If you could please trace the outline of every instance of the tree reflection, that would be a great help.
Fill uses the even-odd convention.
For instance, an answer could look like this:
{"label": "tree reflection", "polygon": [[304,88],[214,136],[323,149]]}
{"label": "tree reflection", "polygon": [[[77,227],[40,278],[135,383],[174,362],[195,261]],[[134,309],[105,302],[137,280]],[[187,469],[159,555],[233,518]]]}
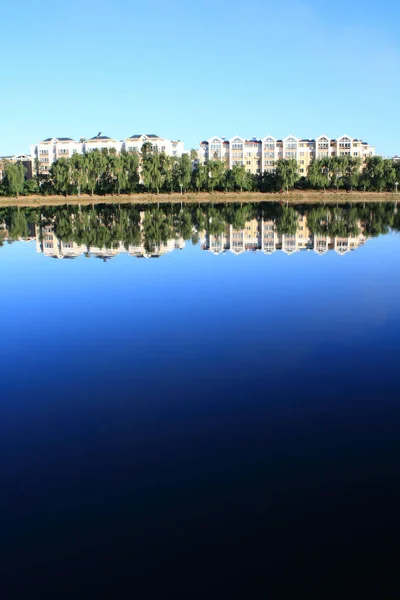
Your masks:
{"label": "tree reflection", "polygon": [[36,239],[38,251],[57,257],[94,254],[108,256],[124,251],[140,256],[158,256],[177,247],[182,247],[187,239],[217,253],[230,249],[237,254],[245,250],[262,250],[267,252],[286,248],[288,253],[303,249],[315,250],[320,253],[327,249],[354,249],[368,238],[400,230],[400,217],[396,203],[355,204],[342,206],[304,205],[295,207],[277,203],[190,204],[132,205],[116,203],[85,206],[80,205],[55,207],[45,206],[38,209],[30,209],[10,207],[0,209],[0,244],[23,239]]}

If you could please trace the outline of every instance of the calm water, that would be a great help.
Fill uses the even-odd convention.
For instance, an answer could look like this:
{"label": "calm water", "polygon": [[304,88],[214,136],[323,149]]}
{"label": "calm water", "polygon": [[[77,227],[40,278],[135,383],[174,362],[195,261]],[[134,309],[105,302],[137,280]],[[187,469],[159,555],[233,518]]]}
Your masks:
{"label": "calm water", "polygon": [[155,585],[164,588],[163,598],[184,592],[186,597],[283,597],[286,592],[318,588],[322,599],[334,591],[375,591],[377,597],[398,584],[400,405],[399,360],[400,308],[400,241],[396,206],[321,207],[293,209],[282,206],[236,207],[97,207],[30,210],[0,209],[1,326],[0,495],[1,542],[0,585],[7,589],[4,599],[43,584],[57,590],[54,597],[87,584],[88,598],[105,591],[109,597],[150,598]]}

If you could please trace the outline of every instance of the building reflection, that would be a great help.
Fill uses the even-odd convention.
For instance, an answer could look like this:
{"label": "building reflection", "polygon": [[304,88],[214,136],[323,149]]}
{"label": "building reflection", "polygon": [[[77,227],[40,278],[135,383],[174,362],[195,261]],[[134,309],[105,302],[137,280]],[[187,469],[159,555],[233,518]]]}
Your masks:
{"label": "building reflection", "polygon": [[56,219],[52,222],[45,224],[41,223],[35,226],[36,251],[52,258],[76,258],[83,255],[87,258],[93,257],[106,261],[120,254],[128,254],[137,258],[158,258],[174,250],[182,250],[185,246],[185,240],[179,236],[164,240],[160,240],[156,243],[146,244],[144,228],[145,211],[141,211],[139,219],[139,239],[137,244],[127,244],[122,239],[111,245],[84,244],[61,239],[56,233]]}
{"label": "building reflection", "polygon": [[133,257],[142,258],[158,258],[174,250],[182,250],[185,246],[185,241],[181,238],[173,238],[153,246],[150,250],[146,249],[144,241],[142,243],[134,245],[131,244],[126,247],[122,241],[113,247],[79,244],[73,241],[62,241],[56,234],[54,230],[54,225],[47,225],[43,230],[38,226],[35,227],[36,233],[35,238],[37,252],[49,257],[63,259],[72,259],[83,255],[88,258],[93,257],[106,261],[120,254],[128,254]]}
{"label": "building reflection", "polygon": [[258,204],[194,205],[150,205],[146,206],[107,204],[109,205],[46,207],[36,209],[0,208],[0,245],[20,241],[35,241],[37,252],[48,257],[63,259],[70,259],[82,256],[96,258],[107,261],[118,255],[124,254],[139,258],[157,258],[184,248],[188,240],[215,255],[230,253],[236,255],[259,252],[265,254],[280,252],[290,255],[306,251],[324,255],[330,251],[345,255],[363,246],[367,239],[396,230],[400,230],[400,218],[396,204],[349,205],[332,207],[307,205],[297,208],[280,204]]}
{"label": "building reflection", "polygon": [[280,233],[276,219],[254,218],[246,223],[244,228],[236,229],[231,225],[227,226],[225,231],[214,235],[208,231],[203,231],[201,237],[201,248],[214,254],[219,254],[229,251],[236,255],[247,251],[254,252],[259,251],[270,255],[276,251],[281,251],[288,255],[303,251],[314,251],[321,256],[331,249],[341,255],[354,250],[365,244],[367,238],[362,231],[362,224],[360,220],[357,221],[357,226],[360,232],[356,235],[336,236],[313,234],[308,227],[306,215],[299,214],[297,218],[297,224],[295,233]]}

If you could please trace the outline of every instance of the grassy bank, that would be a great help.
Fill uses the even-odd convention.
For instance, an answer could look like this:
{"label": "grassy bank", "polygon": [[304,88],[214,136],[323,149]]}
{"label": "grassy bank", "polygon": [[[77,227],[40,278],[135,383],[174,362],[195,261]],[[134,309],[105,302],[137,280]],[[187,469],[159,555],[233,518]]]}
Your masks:
{"label": "grassy bank", "polygon": [[389,192],[355,192],[347,193],[342,191],[338,192],[328,191],[302,191],[297,190],[286,193],[230,193],[214,192],[216,193],[163,194],[106,195],[61,196],[62,195],[42,196],[38,195],[22,196],[18,198],[0,197],[0,206],[38,207],[45,205],[51,206],[64,205],[85,205],[111,203],[124,204],[128,203],[137,204],[191,203],[196,204],[206,203],[255,202],[287,202],[293,205],[306,203],[313,204],[337,204],[372,202],[395,202],[400,196]]}

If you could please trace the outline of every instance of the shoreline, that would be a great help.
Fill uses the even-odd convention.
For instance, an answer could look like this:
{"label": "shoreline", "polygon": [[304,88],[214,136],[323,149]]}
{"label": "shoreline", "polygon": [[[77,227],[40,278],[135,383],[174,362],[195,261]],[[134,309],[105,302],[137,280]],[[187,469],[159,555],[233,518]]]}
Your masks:
{"label": "shoreline", "polygon": [[272,202],[287,203],[297,205],[305,203],[310,204],[348,204],[364,202],[395,202],[400,199],[400,195],[393,192],[365,192],[303,191],[295,190],[288,193],[230,192],[218,192],[210,193],[206,192],[181,194],[177,193],[171,194],[157,194],[107,195],[92,195],[84,194],[80,196],[71,196],[53,195],[45,196],[35,195],[16,198],[6,197],[0,197],[0,207],[19,206],[33,208],[43,206],[107,204],[168,204],[173,203],[198,204],[251,203]]}

